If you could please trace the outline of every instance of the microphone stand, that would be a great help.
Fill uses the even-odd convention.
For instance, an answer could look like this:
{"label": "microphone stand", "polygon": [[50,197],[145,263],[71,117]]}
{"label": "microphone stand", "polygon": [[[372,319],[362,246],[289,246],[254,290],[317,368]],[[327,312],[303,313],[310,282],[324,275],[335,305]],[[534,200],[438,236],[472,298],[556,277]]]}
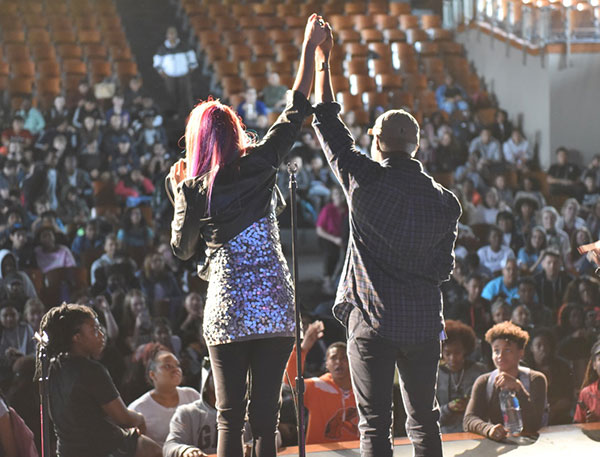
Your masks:
{"label": "microphone stand", "polygon": [[48,396],[48,373],[49,363],[46,350],[49,340],[46,332],[38,333],[37,331],[34,336],[38,344],[39,357],[41,362],[41,377],[39,380],[40,410],[41,436],[42,457],[48,457],[51,455],[50,450],[50,441],[48,413],[49,409]]}
{"label": "microphone stand", "polygon": [[291,213],[292,251],[292,275],[294,290],[293,297],[295,312],[295,342],[297,362],[296,392],[297,406],[298,457],[305,457],[306,453],[305,449],[304,398],[304,380],[302,368],[301,349],[301,323],[300,310],[297,299],[298,269],[298,260],[296,248],[297,242],[297,187],[296,174],[298,170],[297,164],[295,163],[288,163],[289,182]]}

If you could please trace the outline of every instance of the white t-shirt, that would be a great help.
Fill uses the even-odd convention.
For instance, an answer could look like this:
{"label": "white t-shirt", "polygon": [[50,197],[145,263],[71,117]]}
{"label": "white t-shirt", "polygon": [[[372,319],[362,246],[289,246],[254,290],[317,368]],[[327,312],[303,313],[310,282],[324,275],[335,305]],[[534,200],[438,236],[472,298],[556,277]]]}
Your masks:
{"label": "white t-shirt", "polygon": [[498,252],[494,252],[488,244],[478,250],[477,253],[480,260],[480,264],[487,268],[491,273],[493,273],[502,269],[502,264],[505,259],[511,258],[515,258],[514,252],[509,247],[502,245]]}
{"label": "white t-shirt", "polygon": [[[144,416],[146,424],[146,435],[155,441],[162,447],[169,433],[169,426],[171,418],[175,412],[177,407],[168,408],[161,405],[154,400],[149,392],[147,392],[130,404],[128,408],[140,413]],[[178,406],[191,403],[201,398],[199,392],[191,387],[177,387],[179,399]]]}

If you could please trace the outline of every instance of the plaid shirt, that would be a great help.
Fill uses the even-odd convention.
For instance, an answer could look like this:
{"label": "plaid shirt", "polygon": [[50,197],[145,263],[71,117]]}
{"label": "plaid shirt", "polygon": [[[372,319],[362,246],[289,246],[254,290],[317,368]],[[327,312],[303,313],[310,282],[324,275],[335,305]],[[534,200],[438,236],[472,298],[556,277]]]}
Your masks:
{"label": "plaid shirt", "polygon": [[453,248],[457,235],[457,221],[461,214],[461,207],[455,196],[424,173],[419,161],[409,158],[396,158],[377,163],[359,152],[350,133],[339,117],[340,105],[334,102],[318,104],[313,125],[331,168],[344,188],[350,210],[350,236],[345,263],[333,310],[335,317],[345,325],[353,307],[359,308],[367,321],[379,336],[398,344],[415,344],[439,338],[443,328],[441,282],[448,280],[454,266]]}

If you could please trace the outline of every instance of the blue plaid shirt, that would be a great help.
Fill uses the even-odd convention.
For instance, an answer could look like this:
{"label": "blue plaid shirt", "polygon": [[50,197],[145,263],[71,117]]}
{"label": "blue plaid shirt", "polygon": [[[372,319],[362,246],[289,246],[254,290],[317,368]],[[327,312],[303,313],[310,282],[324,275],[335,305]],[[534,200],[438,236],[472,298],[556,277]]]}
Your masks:
{"label": "blue plaid shirt", "polygon": [[443,328],[441,283],[449,279],[454,266],[454,245],[457,235],[457,221],[461,214],[461,207],[456,197],[426,174],[419,161],[406,157],[388,159],[380,164],[360,153],[356,148],[351,134],[338,116],[340,105],[334,102],[317,104],[313,125],[328,161],[337,178],[344,188],[350,210],[350,236],[345,263],[333,310],[335,317],[345,325],[353,307],[359,308],[366,320],[379,336],[398,344],[415,344],[439,338]]}

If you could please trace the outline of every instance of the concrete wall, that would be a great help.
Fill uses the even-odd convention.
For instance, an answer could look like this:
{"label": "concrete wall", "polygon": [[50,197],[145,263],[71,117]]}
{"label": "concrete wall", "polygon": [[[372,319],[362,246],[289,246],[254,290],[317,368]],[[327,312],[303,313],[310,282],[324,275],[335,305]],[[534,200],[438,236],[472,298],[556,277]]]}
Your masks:
{"label": "concrete wall", "polygon": [[600,116],[600,54],[576,54],[572,56],[572,66],[566,66],[564,55],[550,54],[544,57],[527,54],[475,29],[469,29],[457,35],[457,40],[465,45],[469,61],[473,62],[478,74],[483,77],[489,91],[495,94],[502,108],[507,110],[512,121],[521,125],[526,136],[538,144],[540,161],[544,169],[554,161],[554,150],[561,145],[580,151],[580,159],[583,164],[594,154],[600,152],[598,128],[593,128]]}

